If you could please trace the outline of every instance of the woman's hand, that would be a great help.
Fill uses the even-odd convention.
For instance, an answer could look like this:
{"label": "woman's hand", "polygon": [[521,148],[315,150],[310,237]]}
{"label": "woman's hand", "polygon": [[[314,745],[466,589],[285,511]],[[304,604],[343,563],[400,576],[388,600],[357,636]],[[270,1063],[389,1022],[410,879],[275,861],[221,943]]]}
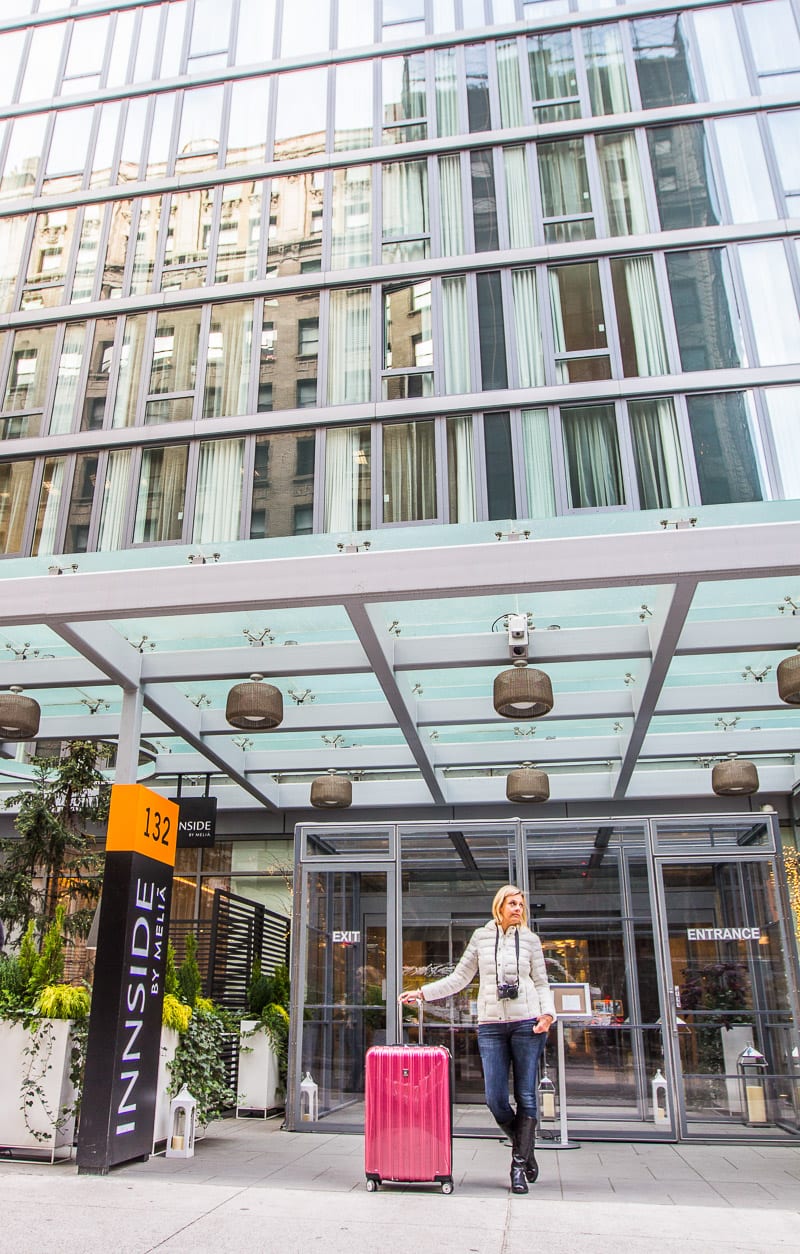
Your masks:
{"label": "woman's hand", "polygon": [[423,1000],[422,996],[419,990],[410,991],[401,993],[398,997],[398,1003],[406,1005],[413,1005],[417,1004]]}
{"label": "woman's hand", "polygon": [[539,1016],[533,1028],[533,1034],[540,1034],[548,1032],[554,1021],[553,1015],[548,1014]]}

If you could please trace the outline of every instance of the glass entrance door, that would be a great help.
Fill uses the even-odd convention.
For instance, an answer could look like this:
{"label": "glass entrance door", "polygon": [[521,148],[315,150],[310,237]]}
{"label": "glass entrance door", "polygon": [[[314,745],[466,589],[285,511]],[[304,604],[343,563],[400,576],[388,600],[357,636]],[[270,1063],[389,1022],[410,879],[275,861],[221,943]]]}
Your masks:
{"label": "glass entrance door", "polygon": [[[756,1137],[789,1135],[798,1133],[798,1066],[789,981],[790,960],[786,946],[790,942],[777,888],[773,863],[715,855],[710,845],[704,857],[658,859],[657,872],[663,912],[665,961],[669,977],[670,1033],[682,1137]],[[749,824],[738,835],[758,847],[766,833]]]}

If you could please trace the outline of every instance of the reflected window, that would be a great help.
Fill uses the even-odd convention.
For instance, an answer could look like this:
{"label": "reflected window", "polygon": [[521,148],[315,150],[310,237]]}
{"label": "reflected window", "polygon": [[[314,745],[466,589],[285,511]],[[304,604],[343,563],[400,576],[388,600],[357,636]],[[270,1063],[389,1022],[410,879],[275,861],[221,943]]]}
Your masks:
{"label": "reflected window", "polygon": [[505,324],[502,295],[501,276],[498,271],[476,274],[477,296],[478,328],[482,385],[485,390],[494,390],[507,387],[508,381],[505,336]]}
{"label": "reflected window", "polygon": [[82,187],[94,112],[92,107],[77,109],[57,110],[42,186],[42,195],[55,195],[73,192]]}
{"label": "reflected window", "polygon": [[31,551],[32,555],[54,553],[58,547],[57,524],[64,483],[65,467],[65,459],[61,457],[45,459],[42,480],[34,523],[34,530]]}
{"label": "reflected window", "polygon": [[733,294],[727,255],[720,249],[702,249],[686,252],[666,253],[667,271],[683,370],[722,369],[746,364],[738,312]]}
{"label": "reflected window", "polygon": [[165,221],[166,235],[160,287],[161,291],[176,290],[204,286],[206,276],[213,209],[213,188],[182,193],[173,193],[169,200],[169,207]]}
{"label": "reflected window", "polygon": [[797,416],[800,411],[800,386],[766,388],[764,392],[770,419],[772,437],[779,469],[784,499],[800,498],[800,441],[797,437]]}
{"label": "reflected window", "polygon": [[229,184],[221,188],[219,193],[222,201],[216,259],[215,283],[237,283],[257,278],[261,228],[263,185],[260,181],[241,184]]}
{"label": "reflected window", "polygon": [[103,428],[116,326],[116,319],[97,320],[94,326],[90,352],[89,367],[84,396],[81,419],[81,430],[95,430]]}
{"label": "reflected window", "polygon": [[569,30],[547,34],[528,36],[528,58],[533,106],[534,120],[540,122],[556,122],[579,117],[581,111],[572,34]]}
{"label": "reflected window", "polygon": [[415,53],[400,57],[387,58],[382,61],[383,106],[383,143],[401,143],[424,139],[427,135],[427,118],[425,60],[423,53]]}
{"label": "reflected window", "polygon": [[71,295],[71,304],[93,299],[96,277],[100,260],[99,248],[105,211],[103,206],[89,206],[84,209]]}
{"label": "reflected window", "polygon": [[734,9],[730,7],[696,9],[692,15],[698,49],[707,88],[708,99],[712,101],[744,98],[752,95],[747,70],[739,40]]}
{"label": "reflected window", "polygon": [[[151,292],[153,284],[159,228],[161,220],[162,200],[161,196],[144,197],[140,202],[134,247],[134,258],[131,272],[130,289],[131,294]],[[125,258],[121,254],[120,241],[112,238],[109,242],[109,252],[114,249],[115,254],[119,256],[119,267],[124,270]]]}
{"label": "reflected window", "polygon": [[[40,414],[44,403],[54,344],[56,328],[52,326],[43,328],[21,329],[15,332],[12,346],[10,367],[3,402],[3,413],[19,411],[36,411]],[[39,433],[40,423],[38,417],[36,423],[26,425],[25,434],[35,435]]]}
{"label": "reflected window", "polygon": [[324,528],[325,532],[347,532],[369,528],[371,524],[371,431],[369,426],[327,428],[325,436],[325,483]]}
{"label": "reflected window", "polygon": [[87,331],[87,323],[72,323],[65,326],[63,342],[58,360],[55,390],[49,429],[50,434],[62,434],[72,430],[79,384],[86,349]]}
{"label": "reflected window", "polygon": [[137,498],[133,540],[135,544],[176,541],[182,538],[188,449],[186,445],[148,447],[143,450]]}
{"label": "reflected window", "polygon": [[761,92],[765,94],[777,94],[796,91],[800,85],[800,38],[796,21],[789,0],[761,0],[757,3],[743,5],[742,10]]}
{"label": "reflected window", "polygon": [[269,96],[269,80],[265,78],[254,78],[233,82],[230,87],[230,106],[225,163],[226,167],[235,165],[261,163],[264,159]]}
{"label": "reflected window", "polygon": [[625,497],[616,418],[613,405],[595,405],[561,409],[561,420],[567,475],[568,502],[571,509],[596,509],[624,505]]}
{"label": "reflected window", "polygon": [[733,392],[686,397],[701,499],[702,504],[712,504],[762,500],[762,495],[751,433],[751,404],[749,394]]}
{"label": "reflected window", "polygon": [[383,288],[384,353],[383,357],[384,373],[383,386],[385,399],[431,395],[433,388],[433,353],[431,319],[431,284],[429,280],[419,283]]}
{"label": "reflected window", "polygon": [[261,335],[258,407],[259,411],[296,408],[298,395],[298,382],[316,378],[317,363],[319,316],[319,293],[286,294],[265,301]]}
{"label": "reflected window", "polygon": [[20,461],[0,460],[0,554],[21,554],[24,537],[25,523],[30,498],[34,463],[32,459]]}
{"label": "reflected window", "polygon": [[63,550],[66,553],[82,553],[88,550],[91,519],[95,488],[97,480],[98,453],[82,453],[77,456],[72,481]]}
{"label": "reflected window", "polygon": [[382,165],[383,240],[382,257],[384,262],[419,260],[430,255],[430,231],[428,205],[428,181],[426,160],[398,162]]}
{"label": "reflected window", "polygon": [[559,382],[577,382],[610,377],[610,363],[604,311],[597,263],[593,261],[571,265],[554,267],[549,270],[550,301],[556,353],[556,374]]}
{"label": "reflected window", "polygon": [[29,219],[25,216],[0,218],[0,312],[5,313],[13,308],[15,292],[22,262],[22,251]]}
{"label": "reflected window", "polygon": [[62,304],[64,300],[64,284],[78,211],[64,209],[37,215],[27,274],[21,297],[21,309],[51,307]]}
{"label": "reflected window", "polygon": [[281,432],[257,437],[255,448],[249,534],[251,539],[305,534],[310,531],[313,518],[314,474],[314,436],[307,433]]}
{"label": "reflected window", "polygon": [[800,146],[797,141],[800,125],[800,110],[767,113],[767,120],[775,153],[786,202],[786,211],[789,216],[800,216]]}
{"label": "reflected window", "polygon": [[787,364],[800,361],[800,317],[784,245],[778,241],[763,241],[739,246],[739,256],[758,360],[761,365]]}
{"label": "reflected window", "polygon": [[681,229],[685,227],[714,225],[720,222],[715,182],[702,123],[688,123],[673,126],[653,128],[647,131],[660,219],[663,230]]}
{"label": "reflected window", "polygon": [[484,414],[483,426],[488,519],[514,519],[517,514],[510,418],[509,413]]}
{"label": "reflected window", "polygon": [[320,217],[324,210],[325,177],[317,173],[308,172],[285,178],[272,179],[270,183],[268,248],[267,266],[276,275],[302,273],[313,262],[318,269],[321,261],[322,243],[319,227]]}
{"label": "reflected window", "polygon": [[417,422],[384,424],[382,428],[383,472],[383,523],[390,524],[434,520],[437,514],[435,437],[435,423],[431,420]]}
{"label": "reflected window", "polygon": [[37,114],[24,117],[18,117],[9,123],[10,135],[0,185],[0,199],[28,197],[33,194],[37,181],[47,119],[47,114]]}
{"label": "reflected window", "polygon": [[499,237],[494,167],[492,150],[488,149],[470,152],[470,166],[475,252],[492,251],[499,248]]}
{"label": "reflected window", "polygon": [[[233,3],[233,0],[195,0],[187,68],[189,73],[227,66]],[[165,76],[163,64],[161,77]]]}
{"label": "reflected window", "polygon": [[698,98],[681,16],[672,14],[661,16],[636,20],[631,23],[634,55],[642,105],[645,109],[693,102]]}
{"label": "reflected window", "polygon": [[217,165],[220,146],[222,109],[224,90],[221,85],[184,91],[175,165],[175,173],[183,173],[211,168]]}
{"label": "reflected window", "polygon": [[467,92],[467,106],[468,126],[471,133],[491,130],[491,122],[488,80],[488,64],[486,46],[482,44],[468,44],[464,49]]}
{"label": "reflected window", "polygon": [[136,418],[137,404],[142,367],[146,319],[145,314],[126,317],[116,388],[114,392],[114,407],[112,423],[114,427],[132,426]]}
{"label": "reflected window", "polygon": [[596,141],[609,236],[645,233],[650,229],[637,145],[633,132],[623,132],[618,134],[598,135]]}
{"label": "reflected window", "polygon": [[269,60],[273,57],[274,45],[275,0],[239,0],[235,62],[238,66]]}

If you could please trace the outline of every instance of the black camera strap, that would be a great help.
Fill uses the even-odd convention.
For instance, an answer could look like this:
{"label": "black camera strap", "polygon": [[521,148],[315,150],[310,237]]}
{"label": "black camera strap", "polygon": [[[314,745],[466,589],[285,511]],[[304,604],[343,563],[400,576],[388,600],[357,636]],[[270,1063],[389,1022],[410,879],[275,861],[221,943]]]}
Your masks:
{"label": "black camera strap", "polygon": [[[496,982],[498,986],[506,981],[500,979],[500,973],[498,963],[500,925],[496,924],[495,951],[494,955]],[[519,928],[516,926],[514,939],[515,941],[516,966],[516,980],[518,986],[519,984],[519,971],[520,949]]]}

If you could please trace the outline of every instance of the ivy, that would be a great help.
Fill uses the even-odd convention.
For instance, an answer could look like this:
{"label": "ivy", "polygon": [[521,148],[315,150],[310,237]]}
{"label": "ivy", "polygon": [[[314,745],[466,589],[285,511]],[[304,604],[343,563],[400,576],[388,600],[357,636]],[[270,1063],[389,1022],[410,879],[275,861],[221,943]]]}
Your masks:
{"label": "ivy", "polygon": [[234,1016],[218,1008],[209,1009],[202,1003],[195,1006],[186,1031],[181,1037],[174,1059],[169,1065],[171,1076],[169,1092],[173,1097],[185,1084],[197,1104],[196,1116],[198,1124],[206,1126],[236,1105],[237,1095],[228,1083],[224,1062],[225,1049],[231,1034],[238,1031],[238,1024]]}

